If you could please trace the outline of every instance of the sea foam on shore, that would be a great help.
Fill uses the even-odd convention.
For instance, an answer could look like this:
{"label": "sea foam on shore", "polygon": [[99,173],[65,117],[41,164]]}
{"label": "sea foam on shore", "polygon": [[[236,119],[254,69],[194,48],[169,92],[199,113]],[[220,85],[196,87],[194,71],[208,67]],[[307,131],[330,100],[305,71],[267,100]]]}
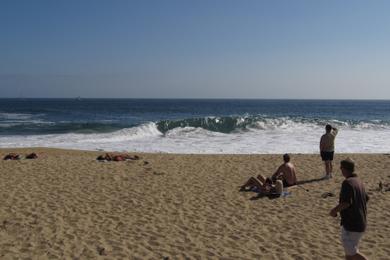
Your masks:
{"label": "sea foam on shore", "polygon": [[[119,151],[157,152],[178,153],[213,154],[268,154],[289,152],[294,153],[314,153],[318,151],[319,138],[324,132],[322,125],[306,122],[297,122],[287,119],[262,122],[256,122],[253,126],[242,129],[238,128],[228,133],[213,131],[201,127],[185,126],[181,127],[180,125],[164,131],[155,123],[148,123],[107,133],[73,133],[30,135],[6,135],[0,136],[0,147],[51,147],[73,149]],[[339,122],[335,125],[340,128],[339,134],[336,139],[336,148],[338,152],[349,153],[365,153],[390,152],[390,126],[382,125],[343,125]]]}

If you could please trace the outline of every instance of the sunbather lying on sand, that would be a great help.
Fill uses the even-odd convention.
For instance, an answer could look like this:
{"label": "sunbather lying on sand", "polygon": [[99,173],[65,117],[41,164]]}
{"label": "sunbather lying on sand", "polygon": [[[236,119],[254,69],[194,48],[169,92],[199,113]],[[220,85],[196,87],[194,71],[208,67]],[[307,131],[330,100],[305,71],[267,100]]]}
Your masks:
{"label": "sunbather lying on sand", "polygon": [[27,157],[24,158],[29,159],[37,159],[38,157],[38,155],[37,154],[33,152],[34,153],[31,153],[25,156]]}
{"label": "sunbather lying on sand", "polygon": [[18,154],[14,153],[10,153],[6,155],[3,159],[4,160],[12,160],[29,159],[37,159],[38,157],[39,156],[35,153],[32,153],[28,154],[24,157]]}
{"label": "sunbather lying on sand", "polygon": [[6,155],[3,159],[4,160],[17,160],[21,159],[21,156],[18,154],[14,153],[10,153]]}
{"label": "sunbather lying on sand", "polygon": [[241,186],[240,191],[255,191],[266,195],[271,194],[281,194],[283,190],[283,182],[280,180],[276,180],[274,184],[271,178],[266,178],[262,175],[258,175],[255,179],[255,177],[251,177],[245,184]]}
{"label": "sunbather lying on sand", "polygon": [[127,154],[114,154],[106,153],[105,155],[101,155],[97,157],[97,160],[102,161],[117,161],[134,160],[138,160],[139,158],[139,156],[135,155],[134,156]]}

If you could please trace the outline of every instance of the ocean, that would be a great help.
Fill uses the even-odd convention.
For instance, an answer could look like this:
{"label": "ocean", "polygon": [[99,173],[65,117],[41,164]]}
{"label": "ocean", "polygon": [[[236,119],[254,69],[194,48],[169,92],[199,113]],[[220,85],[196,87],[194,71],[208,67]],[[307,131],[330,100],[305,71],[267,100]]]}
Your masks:
{"label": "ocean", "polygon": [[0,147],[52,147],[72,149],[118,151],[211,154],[220,154],[317,153],[319,149],[319,140],[324,131],[325,125],[329,123],[340,129],[336,141],[336,151],[342,153],[390,153],[390,101],[346,100],[253,100],[215,99],[79,99],[0,99]]}

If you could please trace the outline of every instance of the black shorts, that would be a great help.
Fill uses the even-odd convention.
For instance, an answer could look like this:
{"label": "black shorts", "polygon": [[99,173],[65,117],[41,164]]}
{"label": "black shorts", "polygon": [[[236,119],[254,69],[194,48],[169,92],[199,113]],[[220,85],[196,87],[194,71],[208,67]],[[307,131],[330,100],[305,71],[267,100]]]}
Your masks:
{"label": "black shorts", "polygon": [[321,157],[323,161],[332,161],[334,156],[334,152],[332,151],[333,152],[329,152],[321,151]]}

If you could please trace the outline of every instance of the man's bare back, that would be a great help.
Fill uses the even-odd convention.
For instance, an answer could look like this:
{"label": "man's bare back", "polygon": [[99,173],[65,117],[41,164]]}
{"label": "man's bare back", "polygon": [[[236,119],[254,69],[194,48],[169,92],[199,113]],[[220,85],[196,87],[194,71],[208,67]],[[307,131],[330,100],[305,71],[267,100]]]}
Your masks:
{"label": "man's bare back", "polygon": [[288,186],[296,185],[297,181],[295,168],[293,164],[289,162],[286,162],[279,166],[279,167],[275,173],[274,173],[273,177],[277,178],[280,177],[283,181],[284,179],[284,184],[288,184]]}

